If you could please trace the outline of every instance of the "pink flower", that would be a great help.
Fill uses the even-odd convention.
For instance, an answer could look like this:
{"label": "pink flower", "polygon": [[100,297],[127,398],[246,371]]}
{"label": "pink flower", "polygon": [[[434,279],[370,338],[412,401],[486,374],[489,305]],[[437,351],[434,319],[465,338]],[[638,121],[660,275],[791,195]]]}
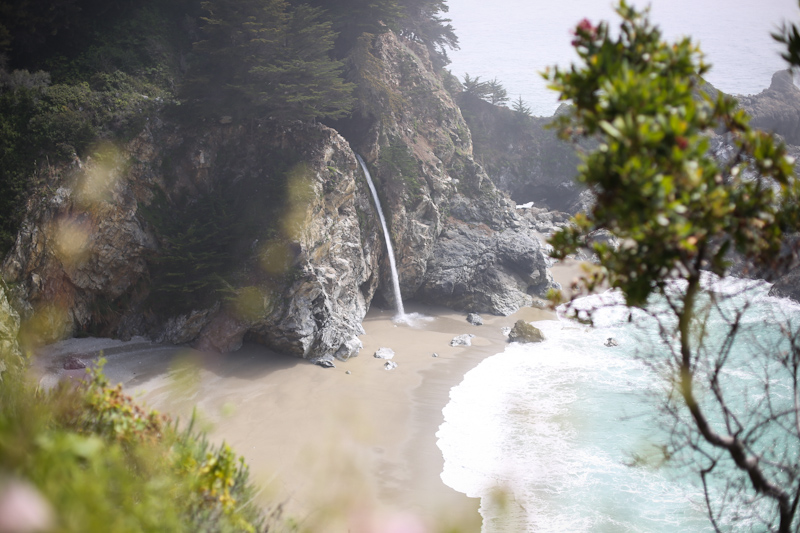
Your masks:
{"label": "pink flower", "polygon": [[584,18],[579,23],[576,28],[575,35],[581,32],[584,33],[592,34],[595,32],[595,28],[592,24],[588,19]]}
{"label": "pink flower", "polygon": [[0,533],[32,533],[52,529],[54,522],[54,513],[49,503],[36,488],[24,481],[12,480],[0,481]]}
{"label": "pink flower", "polygon": [[572,46],[578,46],[584,39],[588,39],[592,40],[596,38],[597,32],[597,27],[593,26],[591,22],[585,18],[580,21],[572,33],[578,38],[572,41]]}

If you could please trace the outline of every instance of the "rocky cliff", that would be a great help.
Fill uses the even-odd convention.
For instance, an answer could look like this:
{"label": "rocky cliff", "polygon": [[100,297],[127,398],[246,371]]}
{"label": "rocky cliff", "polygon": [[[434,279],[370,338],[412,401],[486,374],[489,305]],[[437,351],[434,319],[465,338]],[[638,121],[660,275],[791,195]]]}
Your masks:
{"label": "rocky cliff", "polygon": [[476,157],[487,170],[497,187],[506,192],[519,204],[531,202],[549,209],[574,213],[583,208],[581,194],[584,190],[575,182],[576,170],[579,159],[573,147],[557,138],[555,131],[546,129],[553,117],[531,117],[504,107],[495,106],[467,93],[460,93],[458,100],[473,136]]}
{"label": "rocky cliff", "polygon": [[134,335],[216,351],[234,351],[246,337],[302,358],[347,358],[357,352],[360,324],[377,291],[390,301],[388,262],[374,207],[354,155],[354,148],[368,160],[385,207],[397,253],[402,295],[473,311],[509,314],[549,288],[551,283],[540,247],[510,201],[500,194],[473,157],[469,127],[428,60],[425,50],[388,33],[362,41],[361,60],[351,68],[359,85],[361,107],[358,118],[333,124],[348,140],[331,127],[309,123],[237,122],[229,117],[188,126],[161,112],[154,114],[140,133],[123,145],[98,147],[90,156],[59,167],[40,167],[19,235],[1,270],[23,319],[23,336],[30,342],[49,342],[78,334],[98,334],[128,338]]}
{"label": "rocky cliff", "polygon": [[800,145],[800,89],[794,84],[791,72],[786,69],[775,73],[772,78],[770,86],[759,94],[740,97],[739,101],[741,105],[751,116],[751,124],[760,129],[781,135],[787,144]]}
{"label": "rocky cliff", "polygon": [[[18,340],[18,336],[20,321],[19,315],[10,304],[6,295],[6,289],[4,285],[0,285],[0,353],[4,357],[17,357],[21,355]],[[5,364],[1,356],[0,359],[0,379],[2,379],[2,373],[5,369]]]}
{"label": "rocky cliff", "polygon": [[403,295],[463,310],[507,314],[532,301],[531,295],[543,296],[550,287],[551,282],[539,243],[528,230],[529,226],[517,215],[514,204],[499,192],[482,167],[474,161],[470,130],[458,107],[433,71],[424,49],[400,40],[391,32],[376,38],[365,52],[374,58],[362,72],[362,81],[387,104],[369,106],[363,110],[370,121],[365,134],[355,139],[354,144],[374,166],[379,188],[384,192],[391,229],[396,248]]}
{"label": "rocky cliff", "polygon": [[[352,150],[342,137],[325,126],[304,124],[212,125],[190,132],[157,121],[125,146],[44,175],[40,192],[29,200],[28,213],[16,243],[3,266],[3,273],[27,322],[26,332],[39,342],[49,342],[83,332],[116,335],[125,338],[141,334],[162,342],[195,343],[204,348],[225,351],[236,349],[248,331],[276,348],[301,356],[338,351],[360,331],[360,322],[379,280],[374,275],[380,244]],[[177,200],[154,207],[157,196],[183,200],[188,216],[194,203],[210,197],[225,197],[239,217],[249,210],[264,208],[263,216],[255,218],[263,227],[250,232],[232,229],[213,237],[238,244],[224,250],[238,255],[229,259],[224,299],[213,294],[194,308],[158,303],[158,260],[170,245],[169,237],[147,210],[177,209]],[[280,172],[271,159],[287,152],[288,168]],[[192,272],[169,272],[189,278]]]}

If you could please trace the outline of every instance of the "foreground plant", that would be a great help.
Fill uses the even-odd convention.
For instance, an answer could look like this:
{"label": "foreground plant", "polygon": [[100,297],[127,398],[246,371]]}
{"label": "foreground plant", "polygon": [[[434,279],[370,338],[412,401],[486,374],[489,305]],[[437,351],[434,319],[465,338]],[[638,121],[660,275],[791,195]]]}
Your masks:
{"label": "foreground plant", "polygon": [[202,434],[194,431],[192,424],[181,431],[163,415],[141,408],[117,386],[111,387],[98,369],[83,384],[63,383],[50,391],[42,391],[26,383],[20,364],[9,358],[0,386],[0,494],[4,487],[33,486],[53,514],[47,530],[84,532],[101,531],[130,532],[153,531],[211,531],[252,532],[266,530],[262,513],[252,502],[253,488],[249,482],[247,465],[226,446],[211,446]]}
{"label": "foreground plant", "polygon": [[[577,26],[573,43],[581,61],[567,70],[555,69],[544,74],[563,100],[572,102],[572,113],[557,120],[560,137],[574,141],[587,137],[600,143],[597,149],[585,156],[577,178],[595,193],[596,201],[590,212],[576,216],[573,224],[550,239],[559,260],[587,246],[599,256],[601,266],[582,281],[588,291],[607,285],[620,290],[629,307],[645,309],[652,296],[665,303],[671,319],[659,322],[668,355],[651,363],[669,378],[673,393],[665,401],[678,423],[672,430],[672,453],[685,446],[694,452],[693,466],[704,482],[709,515],[715,530],[750,517],[769,529],[788,532],[797,528],[797,507],[800,500],[800,471],[796,459],[800,450],[799,343],[784,343],[777,352],[755,355],[764,358],[762,392],[772,398],[756,405],[756,412],[738,412],[721,377],[729,370],[731,346],[741,325],[741,311],[729,316],[727,341],[713,350],[707,339],[706,322],[713,312],[722,312],[716,294],[703,294],[703,271],[725,276],[732,252],[753,265],[777,269],[784,259],[780,254],[784,233],[797,227],[799,187],[784,146],[768,134],[749,128],[747,115],[732,98],[720,93],[715,98],[705,91],[701,76],[709,70],[698,47],[687,38],[673,44],[665,43],[658,28],[651,25],[646,15],[621,2],[616,10],[622,20],[617,34],[605,22],[595,26],[585,19]],[[722,128],[736,152],[722,160],[711,156],[709,134]],[[788,404],[770,388],[770,381],[788,380],[791,395]],[[618,238],[619,246],[590,240],[597,230],[606,230]],[[711,499],[708,478],[721,480],[723,500]],[[762,507],[734,508],[766,501],[773,507],[765,514]]]}

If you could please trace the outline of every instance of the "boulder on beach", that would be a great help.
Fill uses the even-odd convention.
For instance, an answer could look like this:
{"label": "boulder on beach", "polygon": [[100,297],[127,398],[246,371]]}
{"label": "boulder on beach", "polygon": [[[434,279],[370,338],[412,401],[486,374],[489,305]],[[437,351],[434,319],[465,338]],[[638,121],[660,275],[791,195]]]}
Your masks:
{"label": "boulder on beach", "polygon": [[387,370],[392,370],[396,368],[398,366],[396,362],[390,361],[386,361],[384,365],[384,368]]}
{"label": "boulder on beach", "polygon": [[325,368],[336,368],[332,357],[328,356],[318,358],[310,360],[312,363]]}
{"label": "boulder on beach", "polygon": [[450,345],[455,347],[458,346],[471,346],[471,338],[476,336],[472,334],[463,334],[455,337],[451,340]]}
{"label": "boulder on beach", "polygon": [[341,361],[346,361],[352,357],[356,357],[361,349],[363,348],[363,344],[357,336],[353,336],[351,339],[342,344],[338,351],[336,352],[335,357]]}
{"label": "boulder on beach", "polygon": [[483,320],[481,316],[479,314],[475,313],[469,313],[467,316],[467,320],[470,324],[478,326],[483,324]]}
{"label": "boulder on beach", "polygon": [[86,363],[74,355],[71,354],[66,357],[63,364],[63,368],[67,370],[73,370],[82,369],[86,368]]}
{"label": "boulder on beach", "polygon": [[374,355],[375,358],[384,359],[392,359],[396,353],[392,349],[384,347],[377,349]]}
{"label": "boulder on beach", "polygon": [[518,320],[512,329],[509,334],[509,340],[513,342],[532,343],[541,342],[545,340],[544,334],[536,327],[522,320]]}

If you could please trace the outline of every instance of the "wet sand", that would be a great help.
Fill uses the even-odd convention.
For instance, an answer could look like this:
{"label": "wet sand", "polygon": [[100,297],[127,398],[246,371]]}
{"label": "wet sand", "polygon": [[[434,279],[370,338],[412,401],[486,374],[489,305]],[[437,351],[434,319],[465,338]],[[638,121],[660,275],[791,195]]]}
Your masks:
{"label": "wet sand", "polygon": [[[449,391],[480,361],[505,349],[506,339],[501,330],[519,319],[532,321],[555,318],[551,312],[528,307],[509,317],[483,315],[484,326],[472,326],[464,313],[411,303],[406,311],[435,318],[414,328],[392,322],[393,311],[372,308],[365,319],[361,355],[327,369],[250,344],[233,354],[215,355],[135,339],[127,343],[103,339],[73,339],[45,348],[36,363],[44,385],[64,375],[80,375],[80,370],[57,370],[66,353],[89,359],[103,350],[107,363],[104,371],[112,383],[122,382],[125,390],[150,407],[186,421],[196,407],[200,422],[216,443],[224,440],[247,459],[254,481],[264,487],[257,500],[270,507],[282,502],[286,513],[315,531],[375,531],[377,523],[411,521],[431,532],[456,525],[463,531],[480,531],[479,500],[470,499],[446,486],[440,479],[444,460],[434,437],[443,419],[442,410],[449,400]],[[397,369],[384,370],[385,361],[372,356],[380,346],[394,349]],[[450,347],[450,339],[461,333],[473,333],[472,347]]]}

